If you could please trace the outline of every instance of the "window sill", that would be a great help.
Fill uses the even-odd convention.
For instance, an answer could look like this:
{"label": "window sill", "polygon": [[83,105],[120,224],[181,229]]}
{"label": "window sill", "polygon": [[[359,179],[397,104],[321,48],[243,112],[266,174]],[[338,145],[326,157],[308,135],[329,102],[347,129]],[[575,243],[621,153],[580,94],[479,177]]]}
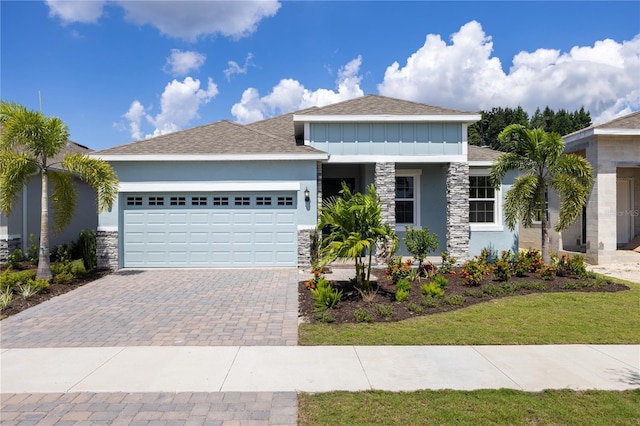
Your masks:
{"label": "window sill", "polygon": [[396,224],[395,227],[395,231],[398,232],[405,232],[405,226],[418,230],[420,230],[423,228],[419,225],[413,224]]}
{"label": "window sill", "polygon": [[470,224],[470,230],[474,232],[500,232],[504,231],[504,226],[499,225],[495,224]]}

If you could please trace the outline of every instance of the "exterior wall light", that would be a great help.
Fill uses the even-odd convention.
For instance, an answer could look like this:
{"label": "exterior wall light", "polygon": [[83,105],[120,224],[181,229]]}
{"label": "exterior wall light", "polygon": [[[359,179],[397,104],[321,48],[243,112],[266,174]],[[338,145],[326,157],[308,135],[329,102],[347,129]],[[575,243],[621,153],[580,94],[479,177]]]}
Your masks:
{"label": "exterior wall light", "polygon": [[310,193],[307,187],[304,192],[305,202],[309,202],[310,200]]}

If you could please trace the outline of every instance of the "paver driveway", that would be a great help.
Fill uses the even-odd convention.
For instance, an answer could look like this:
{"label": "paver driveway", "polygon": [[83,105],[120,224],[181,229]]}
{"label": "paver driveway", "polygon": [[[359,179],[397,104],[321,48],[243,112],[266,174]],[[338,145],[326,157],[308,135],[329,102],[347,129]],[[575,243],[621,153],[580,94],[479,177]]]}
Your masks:
{"label": "paver driveway", "polygon": [[69,293],[55,298],[0,322],[1,332],[0,347],[6,348],[117,346],[194,346],[297,345],[297,282],[301,277],[297,269],[230,269],[226,270],[206,269],[157,270],[121,270]]}

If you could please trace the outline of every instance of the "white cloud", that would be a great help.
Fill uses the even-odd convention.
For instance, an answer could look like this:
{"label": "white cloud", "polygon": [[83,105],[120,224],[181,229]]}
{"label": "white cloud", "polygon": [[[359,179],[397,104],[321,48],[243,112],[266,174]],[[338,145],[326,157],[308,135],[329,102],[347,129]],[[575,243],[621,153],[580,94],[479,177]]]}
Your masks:
{"label": "white cloud", "polygon": [[253,66],[252,59],[253,59],[253,55],[250,51],[245,58],[244,66],[240,67],[238,63],[234,61],[228,61],[228,68],[223,71],[228,81],[230,81],[232,76],[235,74],[246,74],[249,66]]}
{"label": "white cloud", "polygon": [[640,85],[637,80],[640,73],[640,35],[629,41],[618,42],[611,40],[598,41],[592,46],[576,46],[566,53],[549,49],[539,49],[533,52],[521,52],[514,56],[512,66],[506,74],[500,60],[492,55],[493,43],[491,37],[486,35],[478,22],[472,21],[461,27],[459,31],[452,35],[450,45],[443,41],[439,35],[430,34],[426,38],[425,44],[408,58],[402,68],[397,61],[388,67],[378,89],[381,94],[433,104],[469,110],[486,109],[497,106],[521,106],[531,113],[538,107],[550,106],[555,109],[563,108],[573,110],[583,106],[590,111],[594,122],[613,117],[640,108]]}
{"label": "white cloud", "polygon": [[143,119],[155,128],[152,132],[144,135],[147,138],[174,132],[181,129],[199,116],[198,109],[209,102],[219,94],[217,86],[210,77],[206,88],[200,88],[200,81],[191,77],[187,77],[181,82],[175,79],[167,84],[161,97],[160,111],[155,117],[148,113],[151,108],[146,108],[137,100],[133,101],[128,111],[123,116],[128,122],[128,127],[132,137],[137,140],[142,138],[144,133],[142,129]]}
{"label": "white cloud", "polygon": [[241,38],[254,32],[262,19],[275,15],[280,7],[279,2],[274,0],[248,0],[244,1],[122,1],[118,2],[126,11],[126,19],[140,25],[151,24],[168,36],[194,41],[201,36],[212,34],[218,34],[234,38]]}
{"label": "white cloud", "polygon": [[102,15],[105,1],[95,0],[78,1],[46,0],[46,3],[49,8],[49,15],[52,17],[58,17],[66,24],[74,22],[89,23],[96,23]]}
{"label": "white cloud", "polygon": [[261,97],[257,89],[251,88],[245,90],[239,103],[234,104],[231,111],[238,122],[247,123],[263,119],[270,116],[289,112],[314,106],[323,106],[364,95],[360,85],[362,78],[359,74],[362,58],[359,56],[338,70],[337,91],[322,88],[314,91],[305,88],[299,81],[292,79],[283,79],[275,86],[269,94]]}
{"label": "white cloud", "polygon": [[[220,34],[227,37],[240,38],[255,32],[261,20],[275,15],[281,6],[277,0],[210,1],[142,1],[120,0],[109,3],[121,6],[125,11],[125,19],[139,25],[150,24],[166,35],[177,38],[193,41],[202,36],[213,34]],[[95,23],[102,15],[105,1],[97,0],[72,0],[68,1],[56,0],[45,0],[50,9],[50,15],[60,17],[65,24],[74,22]]]}
{"label": "white cloud", "polygon": [[192,51],[181,51],[177,49],[172,49],[170,56],[167,58],[167,62],[164,68],[165,72],[178,76],[186,75],[192,71],[197,71],[204,63],[206,59],[206,55]]}

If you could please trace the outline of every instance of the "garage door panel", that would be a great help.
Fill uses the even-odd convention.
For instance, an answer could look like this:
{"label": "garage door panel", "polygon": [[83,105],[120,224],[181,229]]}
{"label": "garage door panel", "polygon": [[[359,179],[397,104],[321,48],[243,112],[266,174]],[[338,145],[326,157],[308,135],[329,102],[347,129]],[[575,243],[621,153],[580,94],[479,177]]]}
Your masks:
{"label": "garage door panel", "polygon": [[210,197],[207,205],[189,206],[137,206],[123,212],[124,230],[124,267],[216,267],[251,266],[295,266],[297,262],[297,238],[295,210],[292,206],[273,206],[265,205],[235,206],[231,196],[229,206],[212,206]]}

